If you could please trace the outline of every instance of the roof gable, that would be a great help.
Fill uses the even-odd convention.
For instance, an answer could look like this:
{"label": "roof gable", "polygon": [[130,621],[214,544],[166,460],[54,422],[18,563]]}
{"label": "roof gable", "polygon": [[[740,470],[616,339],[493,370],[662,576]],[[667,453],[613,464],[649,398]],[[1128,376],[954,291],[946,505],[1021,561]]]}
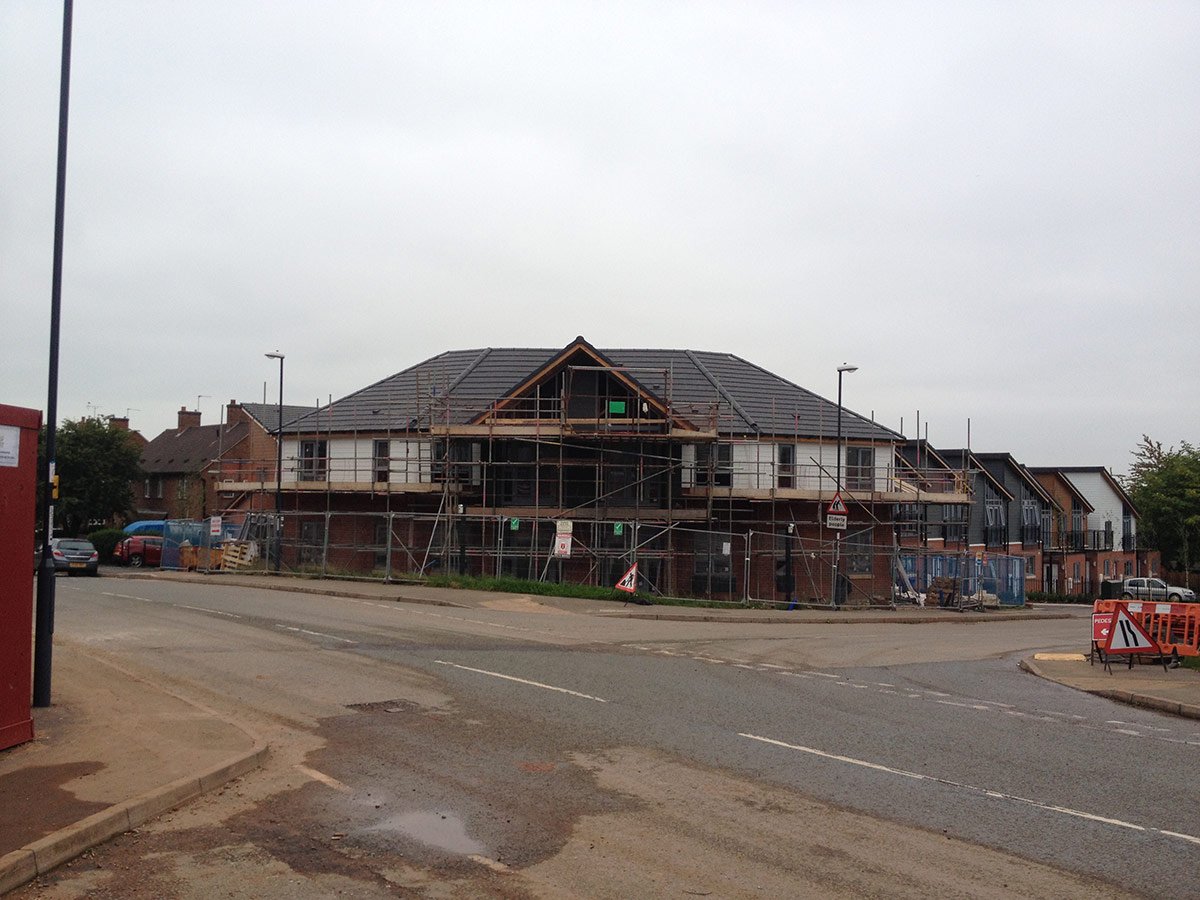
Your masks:
{"label": "roof gable", "polygon": [[[433,425],[465,425],[481,421],[491,409],[510,402],[573,358],[612,370],[612,376],[661,412],[698,429],[733,435],[770,435],[805,439],[833,438],[837,432],[837,404],[752,363],[728,353],[670,349],[596,349],[581,336],[563,349],[491,348],[445,352],[366,387],[284,426],[291,433],[364,431],[378,433],[427,429]],[[843,407],[842,434],[849,440],[896,441],[899,434]]]}
{"label": "roof gable", "polygon": [[248,426],[242,421],[231,425],[192,426],[181,429],[169,429],[145,445],[141,453],[140,464],[143,471],[154,474],[191,473],[199,471],[244,438],[248,432]]}

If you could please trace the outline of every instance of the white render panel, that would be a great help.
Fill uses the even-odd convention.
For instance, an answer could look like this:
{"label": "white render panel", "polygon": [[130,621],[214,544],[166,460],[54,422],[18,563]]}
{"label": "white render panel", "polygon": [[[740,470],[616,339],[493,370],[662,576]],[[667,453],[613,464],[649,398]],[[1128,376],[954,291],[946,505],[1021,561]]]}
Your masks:
{"label": "white render panel", "polygon": [[1103,476],[1098,472],[1068,472],[1064,474],[1094,508],[1093,512],[1088,515],[1086,527],[1090,530],[1104,531],[1106,522],[1110,522],[1117,541],[1121,539],[1124,507],[1121,498]]}
{"label": "white render panel", "polygon": [[733,443],[730,458],[732,472],[731,485],[734,489],[747,489],[768,488],[772,486],[773,463],[775,448],[773,444],[766,444],[759,442]]}
{"label": "white render panel", "polygon": [[283,464],[282,483],[295,483],[297,479],[297,462],[299,441],[295,438],[285,438],[282,442],[282,452]]}
{"label": "white render panel", "polygon": [[693,444],[684,444],[681,448],[681,484],[683,488],[695,487],[696,446]]}
{"label": "white render panel", "polygon": [[369,482],[372,477],[372,457],[373,445],[371,439],[357,439],[351,438],[333,438],[328,441],[328,461],[329,480],[333,482]]}
{"label": "white render panel", "polygon": [[[374,477],[374,438],[318,438],[327,441],[328,465],[328,479],[333,482],[370,483]],[[430,441],[394,440],[390,440],[390,481],[398,483],[429,483],[432,479],[432,445]],[[310,438],[285,438],[283,442],[284,470],[283,483],[293,483],[297,481],[299,442]]]}

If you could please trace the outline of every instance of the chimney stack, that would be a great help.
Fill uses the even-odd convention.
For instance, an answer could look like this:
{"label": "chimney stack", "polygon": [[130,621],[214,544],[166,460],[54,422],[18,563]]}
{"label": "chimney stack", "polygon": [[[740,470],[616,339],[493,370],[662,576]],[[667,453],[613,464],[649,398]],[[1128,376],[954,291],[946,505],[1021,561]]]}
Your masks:
{"label": "chimney stack", "polygon": [[118,417],[112,416],[110,420],[111,427],[127,431],[129,430],[129,417]]}
{"label": "chimney stack", "polygon": [[180,408],[178,415],[178,423],[177,430],[181,431],[186,428],[201,425],[201,412],[198,410],[194,411],[188,410],[185,406]]}
{"label": "chimney stack", "polygon": [[227,425],[232,425],[238,422],[248,420],[249,416],[241,405],[235,399],[231,399],[226,408],[226,417],[225,421]]}

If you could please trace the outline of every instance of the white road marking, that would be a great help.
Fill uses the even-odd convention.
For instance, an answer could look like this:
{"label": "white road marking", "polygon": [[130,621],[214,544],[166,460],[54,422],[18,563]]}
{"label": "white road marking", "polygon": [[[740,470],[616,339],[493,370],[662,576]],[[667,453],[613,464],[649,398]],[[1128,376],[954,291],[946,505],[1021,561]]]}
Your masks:
{"label": "white road marking", "polygon": [[330,776],[301,764],[297,764],[295,768],[310,778],[320,782],[336,790],[346,793],[351,793],[352,789],[342,782]]}
{"label": "white road marking", "polygon": [[699,661],[717,664],[724,664],[727,662],[723,659],[700,656],[694,656],[690,658]]}
{"label": "white road marking", "polygon": [[293,632],[330,639],[350,644],[355,644],[358,642],[328,634],[286,625],[279,623],[275,623],[275,627]]}
{"label": "white road marking", "polygon": [[840,680],[843,676],[836,674],[814,671],[810,671],[808,674],[815,676]]}
{"label": "white road marking", "polygon": [[1139,832],[1154,833],[1187,841],[1196,844],[1200,844],[1200,837],[1137,824],[1109,817],[1005,793],[939,777],[911,772],[868,761],[831,753],[766,737],[745,733],[737,733],[741,737],[843,763],[915,780],[935,783],[992,798],[1030,806],[1044,810]]}
{"label": "white road marking", "polygon": [[990,708],[981,704],[967,703],[945,700],[935,700],[934,702],[939,704],[971,709],[981,711],[990,711]]}
{"label": "white road marking", "polygon": [[240,620],[242,616],[230,613],[202,607],[183,605],[178,605],[178,608],[182,608],[192,610],[199,611]]}
{"label": "white road marking", "polygon": [[1132,729],[1118,728],[1113,730],[1116,731],[1114,732],[1128,735],[1142,737],[1142,733]]}
{"label": "white road marking", "polygon": [[781,665],[766,663],[761,663],[760,665],[765,668],[774,669],[785,669],[786,667]]}
{"label": "white road marking", "polygon": [[438,664],[449,666],[459,669],[502,679],[518,683],[541,688],[603,703],[608,703],[605,699],[568,689],[492,671],[476,668],[441,660],[433,660]]}
{"label": "white road marking", "polygon": [[138,600],[144,602],[157,602],[149,598],[110,592],[102,592],[103,596],[117,597],[117,598]]}
{"label": "white road marking", "polygon": [[756,670],[755,666],[742,663],[733,663],[734,667],[752,670]]}

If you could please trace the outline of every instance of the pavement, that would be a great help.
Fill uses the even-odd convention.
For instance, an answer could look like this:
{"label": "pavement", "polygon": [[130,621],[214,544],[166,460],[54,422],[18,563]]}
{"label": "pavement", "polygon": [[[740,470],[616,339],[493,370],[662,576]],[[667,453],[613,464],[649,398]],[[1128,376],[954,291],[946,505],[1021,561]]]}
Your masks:
{"label": "pavement", "polygon": [[[104,654],[60,640],[54,648],[54,701],[51,707],[34,710],[35,740],[0,752],[0,894],[12,890],[95,846],[260,766],[269,754],[266,744],[221,716],[127,670]],[[720,609],[624,605],[604,601],[510,594],[581,614],[672,620],[770,623],[974,623],[1081,616],[1086,612],[1041,609],[960,613],[934,609],[890,610],[752,610],[738,605]],[[1079,690],[1176,715],[1200,719],[1200,671],[1147,665],[1115,666],[1111,675],[1079,654],[1036,654],[1020,664],[1029,672]],[[268,576],[210,576],[187,573],[121,571],[121,576],[211,583],[478,609],[497,594],[407,585],[306,580]]]}

